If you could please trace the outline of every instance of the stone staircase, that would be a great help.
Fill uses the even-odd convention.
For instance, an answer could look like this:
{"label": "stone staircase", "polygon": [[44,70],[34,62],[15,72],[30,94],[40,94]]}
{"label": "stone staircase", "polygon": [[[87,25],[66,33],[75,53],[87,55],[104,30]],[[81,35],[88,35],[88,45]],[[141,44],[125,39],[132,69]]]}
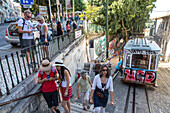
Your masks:
{"label": "stone staircase", "polygon": [[[75,82],[75,84],[71,87],[74,89],[72,95],[71,99],[70,97],[71,105],[71,113],[93,113],[94,104],[93,106],[93,104],[88,106],[91,106],[89,107],[91,108],[86,111],[83,110],[83,106],[81,102],[81,98],[80,100],[77,100],[77,94],[76,90],[75,90],[77,86],[77,82]],[[84,66],[83,70],[87,71],[92,78],[94,77],[94,73],[92,69],[92,63],[85,63]],[[37,111],[33,113],[52,113],[52,111],[48,108],[47,104],[45,107],[40,110],[42,111]],[[58,107],[58,109],[59,109],[61,113],[65,113],[65,112],[62,106],[61,107],[61,102]],[[61,98],[61,93],[59,93],[60,95]]]}
{"label": "stone staircase", "polygon": [[[91,108],[86,111],[83,110],[83,108],[82,104],[74,102],[75,103],[71,103],[71,113],[93,113],[93,105],[90,106],[90,107]],[[33,113],[52,113],[52,112],[48,107],[47,109],[43,111],[38,111]],[[62,107],[60,103],[58,107],[58,108],[60,111],[60,113],[65,113],[63,108]]]}

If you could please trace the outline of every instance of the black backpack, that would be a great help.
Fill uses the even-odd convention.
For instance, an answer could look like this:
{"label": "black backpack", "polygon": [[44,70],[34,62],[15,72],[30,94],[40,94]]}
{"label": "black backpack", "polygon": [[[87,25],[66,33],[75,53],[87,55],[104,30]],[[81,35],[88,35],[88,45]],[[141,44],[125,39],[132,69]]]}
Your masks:
{"label": "black backpack", "polygon": [[77,24],[76,26],[75,22],[73,22],[73,29],[77,29]]}
{"label": "black backpack", "polygon": [[[25,22],[25,19],[23,18],[21,18],[23,21],[22,25],[23,24],[22,30],[23,30]],[[17,33],[18,33],[20,38],[22,38],[22,34],[24,33],[19,33],[17,28]]]}
{"label": "black backpack", "polygon": [[[17,28],[16,31],[19,35],[19,37],[21,48],[23,48],[23,43],[22,34],[24,33],[19,33]],[[24,29],[25,19],[24,18],[21,18],[23,21],[22,25],[23,23],[22,31]]]}

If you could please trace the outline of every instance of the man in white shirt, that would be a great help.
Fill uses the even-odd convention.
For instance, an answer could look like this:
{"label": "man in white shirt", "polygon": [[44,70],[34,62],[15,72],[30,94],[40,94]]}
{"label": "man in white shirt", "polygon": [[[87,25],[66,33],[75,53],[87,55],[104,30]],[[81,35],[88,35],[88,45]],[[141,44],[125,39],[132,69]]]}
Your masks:
{"label": "man in white shirt", "polygon": [[[24,13],[24,18],[20,19],[18,22],[18,31],[21,35],[21,40],[23,41],[20,41],[21,45],[22,45],[21,48],[23,45],[23,48],[29,47],[34,45],[35,44],[34,42],[34,38],[32,28],[32,24],[30,20],[31,18],[31,11],[29,10],[25,10]],[[28,48],[26,51],[26,53],[28,57],[28,66],[31,67],[32,67],[32,63],[30,61],[30,57],[29,59],[30,53]],[[32,54],[31,53],[32,62],[33,60]]]}

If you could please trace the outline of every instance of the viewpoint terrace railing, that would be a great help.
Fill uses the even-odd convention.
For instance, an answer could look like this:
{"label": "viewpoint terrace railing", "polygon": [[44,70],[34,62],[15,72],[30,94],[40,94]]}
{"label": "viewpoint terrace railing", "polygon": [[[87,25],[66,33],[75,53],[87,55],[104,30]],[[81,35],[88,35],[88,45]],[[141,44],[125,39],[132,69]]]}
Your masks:
{"label": "viewpoint terrace railing", "polygon": [[[41,44],[37,44],[37,45],[22,49],[9,53],[4,56],[0,56],[0,97],[1,97],[6,94],[10,94],[10,91],[15,87],[29,76],[30,76],[36,72],[37,72],[43,59],[43,53],[42,46]],[[63,36],[58,36],[52,39],[49,43],[48,49],[49,51],[49,59],[51,60],[60,52],[69,45],[75,40],[83,35],[83,29],[81,29],[76,31],[62,35]],[[21,56],[20,56],[27,48],[33,55],[33,61],[30,57],[31,62],[33,62],[33,67],[31,68],[27,66],[28,62],[27,60],[29,56],[25,55],[25,57]]]}

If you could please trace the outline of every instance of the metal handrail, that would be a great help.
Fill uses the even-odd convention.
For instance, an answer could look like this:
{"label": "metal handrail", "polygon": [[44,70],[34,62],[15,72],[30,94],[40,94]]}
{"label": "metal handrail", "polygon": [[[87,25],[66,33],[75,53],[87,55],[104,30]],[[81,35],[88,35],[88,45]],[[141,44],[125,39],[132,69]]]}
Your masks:
{"label": "metal handrail", "polygon": [[15,99],[1,103],[0,102],[0,107],[14,102],[19,101],[32,96],[40,94],[42,92],[37,92],[26,96]]}
{"label": "metal handrail", "polygon": [[[33,75],[36,71],[37,72],[42,60],[43,60],[43,52],[41,43],[36,45],[32,46],[15,51],[11,53],[7,53],[6,55],[2,56],[0,56],[0,84],[0,97],[6,94],[10,94],[10,90],[11,90],[24,80],[29,76]],[[64,35],[53,38],[49,43],[48,49],[49,51],[49,59],[51,60],[62,50],[72,43],[75,39],[75,32],[77,32],[78,31],[74,31],[72,32],[68,34],[68,33]],[[20,56],[20,54],[23,54],[26,50],[30,52],[32,52],[33,59],[31,59],[31,54],[30,56],[26,56],[28,55],[26,53],[24,58],[24,56]],[[27,66],[29,63],[27,58],[30,57],[30,61],[34,63],[32,63],[33,68],[31,68],[28,66]],[[81,28],[80,30],[82,30]]]}

